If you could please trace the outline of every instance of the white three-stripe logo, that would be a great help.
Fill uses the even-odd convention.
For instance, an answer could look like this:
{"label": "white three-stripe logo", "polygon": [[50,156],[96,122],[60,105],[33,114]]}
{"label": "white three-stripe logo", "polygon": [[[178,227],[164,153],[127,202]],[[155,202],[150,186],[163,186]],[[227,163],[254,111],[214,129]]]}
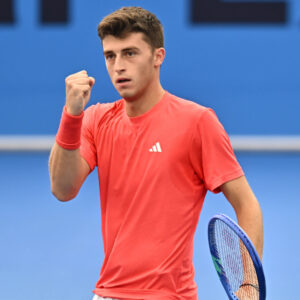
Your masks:
{"label": "white three-stripe logo", "polygon": [[159,142],[157,142],[153,147],[149,149],[149,152],[162,152],[162,150]]}

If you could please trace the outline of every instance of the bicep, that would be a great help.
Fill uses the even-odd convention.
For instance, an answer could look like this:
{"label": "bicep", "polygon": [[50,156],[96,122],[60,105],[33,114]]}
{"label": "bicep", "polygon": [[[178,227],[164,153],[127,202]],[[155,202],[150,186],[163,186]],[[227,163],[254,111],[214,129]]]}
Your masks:
{"label": "bicep", "polygon": [[80,155],[81,159],[81,172],[82,182],[84,181],[91,172],[92,171],[88,163],[83,157],[83,156]]}
{"label": "bicep", "polygon": [[248,206],[252,203],[257,202],[256,198],[245,176],[242,176],[227,182],[221,185],[220,188],[227,200],[228,200],[235,210],[240,208],[246,205]]}

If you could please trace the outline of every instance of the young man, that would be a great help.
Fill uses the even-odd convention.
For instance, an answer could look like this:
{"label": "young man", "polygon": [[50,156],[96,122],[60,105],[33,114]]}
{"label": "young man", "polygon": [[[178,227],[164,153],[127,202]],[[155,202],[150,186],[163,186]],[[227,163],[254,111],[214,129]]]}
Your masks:
{"label": "young man", "polygon": [[60,201],[68,201],[75,197],[88,174],[97,166],[100,186],[102,227],[105,257],[95,291],[95,299],[106,297],[118,299],[169,300],[174,299],[197,300],[197,288],[194,281],[193,254],[193,240],[200,213],[207,190],[217,193],[222,191],[235,210],[238,221],[251,238],[258,252],[262,256],[263,240],[262,217],[260,207],[245,178],[243,172],[234,155],[228,137],[213,111],[190,101],[179,98],[164,90],[160,83],[160,69],[165,57],[163,31],[160,21],[151,13],[138,7],[126,7],[114,12],[102,20],[98,28],[108,72],[114,86],[123,99],[113,103],[93,105],[86,109],[95,80],[85,70],[66,77],[66,102],[59,130],[50,157],[49,163],[52,191]]}

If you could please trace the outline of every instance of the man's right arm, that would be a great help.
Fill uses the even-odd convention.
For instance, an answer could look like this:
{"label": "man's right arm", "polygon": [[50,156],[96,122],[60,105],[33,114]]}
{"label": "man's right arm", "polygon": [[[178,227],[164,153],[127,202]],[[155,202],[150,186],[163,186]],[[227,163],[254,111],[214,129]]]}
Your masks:
{"label": "man's right arm", "polygon": [[51,151],[49,162],[49,169],[51,185],[51,190],[53,194],[58,200],[63,201],[68,201],[72,199],[76,196],[80,189],[84,181],[88,175],[90,171],[89,164],[81,157],[79,149],[73,150],[67,150],[55,143]]}
{"label": "man's right arm", "polygon": [[[63,201],[68,201],[74,198],[77,194],[90,171],[90,167],[80,154],[79,146],[77,147],[64,147],[64,137],[68,137],[68,135],[73,134],[72,129],[62,126],[59,130],[59,135],[60,143],[56,142],[51,151],[49,162],[49,169],[51,185],[51,191],[58,200]],[[91,90],[95,82],[94,78],[88,76],[87,71],[81,71],[67,77],[65,81],[66,85],[66,113],[69,119],[81,115],[90,98]],[[81,127],[77,128],[80,132]]]}

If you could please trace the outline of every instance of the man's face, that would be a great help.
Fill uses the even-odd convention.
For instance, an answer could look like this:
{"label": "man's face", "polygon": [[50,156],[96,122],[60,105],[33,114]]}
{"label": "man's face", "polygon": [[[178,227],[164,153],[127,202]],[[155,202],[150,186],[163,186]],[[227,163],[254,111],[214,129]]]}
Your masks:
{"label": "man's face", "polygon": [[132,33],[122,39],[109,35],[104,38],[102,42],[104,55],[107,69],[112,82],[119,94],[128,101],[133,101],[142,95],[153,80],[156,80],[157,66],[155,63],[155,52],[153,53],[149,44],[144,41],[142,33]]}

